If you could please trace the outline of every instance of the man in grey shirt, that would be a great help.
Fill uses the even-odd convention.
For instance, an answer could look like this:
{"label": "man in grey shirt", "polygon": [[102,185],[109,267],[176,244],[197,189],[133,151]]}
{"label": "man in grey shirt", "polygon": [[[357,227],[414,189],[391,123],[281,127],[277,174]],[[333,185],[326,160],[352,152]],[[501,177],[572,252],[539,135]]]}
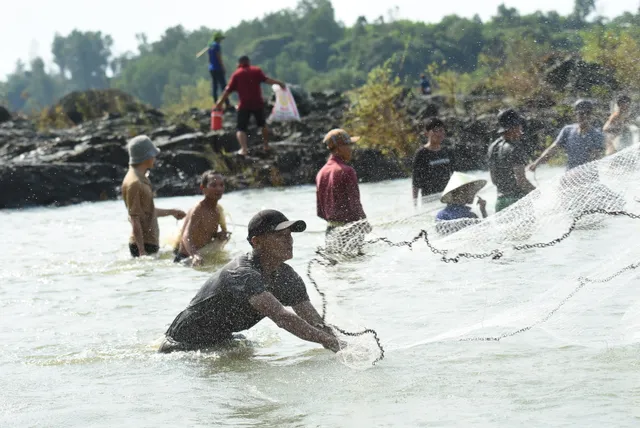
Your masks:
{"label": "man in grey shirt", "polygon": [[[318,343],[335,352],[339,350],[339,342],[311,303],[302,278],[285,262],[293,257],[293,243],[292,232],[303,232],[306,228],[306,222],[299,220],[290,222],[280,211],[264,210],[254,216],[248,226],[248,240],[253,248],[252,252],[238,257],[219,270],[204,284],[190,303],[175,319],[167,331],[158,352],[188,351],[202,349],[222,344],[233,338],[233,334],[250,328],[267,316],[279,327],[306,341]],[[285,306],[291,307],[293,312],[287,310]]]}
{"label": "man in grey shirt", "polygon": [[529,166],[530,171],[535,171],[538,165],[545,162],[556,154],[559,148],[565,150],[567,157],[567,170],[571,169],[597,159],[601,157],[604,153],[605,145],[605,138],[603,133],[591,125],[591,121],[593,109],[593,104],[587,100],[578,100],[574,106],[578,122],[564,127],[552,145],[547,148],[538,159]]}

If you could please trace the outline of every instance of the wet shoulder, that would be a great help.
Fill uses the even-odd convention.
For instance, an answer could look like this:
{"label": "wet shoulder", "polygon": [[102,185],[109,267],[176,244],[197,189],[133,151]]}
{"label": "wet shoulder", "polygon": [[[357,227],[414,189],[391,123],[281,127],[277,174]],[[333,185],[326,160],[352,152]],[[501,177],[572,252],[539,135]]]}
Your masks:
{"label": "wet shoulder", "polygon": [[288,264],[284,263],[278,271],[273,279],[271,289],[274,295],[286,305],[291,305],[290,300],[292,296],[296,296],[302,294],[306,294],[306,288],[302,279],[298,273]]}
{"label": "wet shoulder", "polygon": [[139,179],[136,173],[131,169],[129,169],[122,182],[122,188],[129,188],[136,183],[139,183]]}
{"label": "wet shoulder", "polygon": [[214,296],[249,293],[256,294],[255,287],[261,287],[262,281],[262,276],[258,270],[252,262],[250,255],[242,255],[231,261],[213,274],[205,283],[190,303],[191,306],[195,305]]}

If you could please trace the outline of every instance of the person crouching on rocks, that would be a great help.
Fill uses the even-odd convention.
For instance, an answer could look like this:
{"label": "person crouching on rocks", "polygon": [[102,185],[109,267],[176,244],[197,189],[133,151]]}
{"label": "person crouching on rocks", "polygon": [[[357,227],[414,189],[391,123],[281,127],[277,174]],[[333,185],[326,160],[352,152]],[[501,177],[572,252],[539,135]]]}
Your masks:
{"label": "person crouching on rocks", "polygon": [[154,167],[155,159],[160,151],[146,135],[140,135],[130,140],[128,144],[129,162],[130,167],[121,185],[122,196],[126,206],[132,231],[129,241],[130,254],[134,257],[149,255],[157,253],[159,249],[159,228],[157,218],[170,215],[180,220],[186,216],[183,211],[175,209],[161,209],[155,207],[153,197],[153,189],[150,181],[146,175],[149,170]]}

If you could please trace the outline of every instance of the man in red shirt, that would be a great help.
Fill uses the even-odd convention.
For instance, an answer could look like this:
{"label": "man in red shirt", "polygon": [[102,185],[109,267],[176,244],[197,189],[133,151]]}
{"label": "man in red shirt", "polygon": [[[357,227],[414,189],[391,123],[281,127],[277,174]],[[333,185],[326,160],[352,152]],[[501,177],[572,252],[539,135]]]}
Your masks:
{"label": "man in red shirt", "polygon": [[262,136],[264,149],[268,151],[268,129],[266,125],[264,114],[264,103],[260,83],[277,84],[283,89],[287,87],[283,82],[267,77],[259,67],[251,66],[248,56],[242,56],[238,61],[238,67],[231,77],[229,82],[215,108],[220,109],[231,93],[237,90],[239,99],[239,103],[237,111],[237,131],[236,136],[242,149],[237,153],[245,157],[248,153],[247,132],[250,117],[252,114],[255,118],[257,126],[262,128]]}
{"label": "man in red shirt", "polygon": [[333,129],[324,137],[323,142],[331,152],[331,156],[316,176],[317,196],[317,215],[328,222],[327,234],[333,229],[349,223],[355,222],[366,218],[360,199],[357,175],[354,169],[345,163],[350,161],[352,156],[352,147],[358,137],[351,138],[343,129]]}

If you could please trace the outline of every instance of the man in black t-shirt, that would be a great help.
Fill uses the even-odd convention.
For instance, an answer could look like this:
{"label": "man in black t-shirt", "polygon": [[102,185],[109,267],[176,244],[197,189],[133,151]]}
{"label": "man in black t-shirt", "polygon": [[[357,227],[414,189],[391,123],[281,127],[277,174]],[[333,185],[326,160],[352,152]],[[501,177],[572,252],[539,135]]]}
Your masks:
{"label": "man in black t-shirt", "polygon": [[453,160],[450,152],[446,149],[440,146],[445,137],[446,131],[444,123],[438,118],[433,117],[428,119],[425,124],[425,133],[428,138],[428,142],[417,150],[414,156],[412,170],[412,194],[415,205],[417,202],[420,190],[423,197],[432,194],[442,192],[446,186],[453,172]]}
{"label": "man in black t-shirt", "polygon": [[498,131],[502,135],[489,146],[488,153],[489,168],[492,181],[497,187],[498,195],[494,212],[498,212],[519,200],[535,188],[526,178],[525,168],[528,159],[520,141],[523,134],[524,119],[513,109],[508,109],[498,114],[498,122],[500,127]]}
{"label": "man in black t-shirt", "polygon": [[[273,210],[263,210],[254,216],[249,224],[248,239],[253,248],[253,252],[239,257],[229,263],[207,280],[185,310],[177,316],[167,331],[159,352],[186,351],[210,347],[232,339],[232,334],[252,327],[265,317],[271,318],[277,325],[304,340],[322,344],[326,348],[335,351],[339,350],[338,342],[309,300],[303,280],[285,261],[293,258],[293,241],[291,232],[302,232],[307,228],[304,221],[290,221],[280,212]],[[288,311],[284,306],[291,306],[294,312]]]}

